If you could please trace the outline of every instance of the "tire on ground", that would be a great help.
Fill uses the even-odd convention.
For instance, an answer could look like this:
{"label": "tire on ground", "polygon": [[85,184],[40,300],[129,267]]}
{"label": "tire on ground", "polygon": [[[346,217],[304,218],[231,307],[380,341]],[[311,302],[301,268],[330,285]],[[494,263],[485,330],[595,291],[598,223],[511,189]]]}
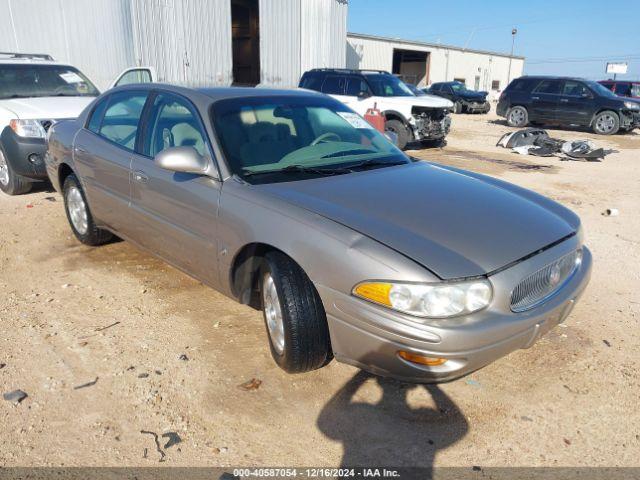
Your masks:
{"label": "tire on ground", "polygon": [[514,106],[509,109],[506,116],[508,125],[514,127],[525,127],[529,123],[528,116],[528,112],[525,107],[521,106]]}
{"label": "tire on ground", "polygon": [[454,104],[453,113],[458,114],[462,113],[463,109],[463,107],[460,101],[455,101]]}
{"label": "tire on ground", "polygon": [[410,140],[410,131],[402,121],[395,119],[390,119],[385,122],[385,129],[394,132],[398,137],[398,148],[402,150],[406,147]]}
{"label": "tire on ground", "polygon": [[603,111],[599,113],[594,117],[593,124],[593,130],[596,134],[605,135],[612,135],[616,133],[620,130],[620,119],[617,113],[609,110],[610,111]]}
{"label": "tire on ground", "polygon": [[17,174],[13,170],[9,161],[7,158],[1,145],[0,146],[0,165],[5,166],[8,179],[6,182],[0,181],[0,190],[8,195],[18,195],[28,193],[32,188],[32,182],[27,178]]}
{"label": "tire on ground", "polygon": [[284,329],[284,350],[279,354],[272,341],[267,324],[267,316],[263,298],[263,313],[272,356],[277,364],[284,370],[290,373],[301,373],[320,368],[328,364],[333,358],[326,316],[322,302],[313,284],[301,267],[282,252],[270,252],[265,257],[265,263],[260,274],[260,283],[261,289],[266,275],[270,274],[274,282],[281,309]]}
{"label": "tire on ground", "polygon": [[[95,223],[87,202],[85,194],[75,174],[70,174],[65,179],[62,190],[66,215],[72,230],[77,239],[82,243],[86,245],[93,246],[101,245],[111,240],[113,236],[109,231],[96,227]],[[87,231],[84,233],[79,232],[74,225],[69,211],[68,198],[69,191],[74,187],[78,189],[82,197],[86,211],[87,221]]]}

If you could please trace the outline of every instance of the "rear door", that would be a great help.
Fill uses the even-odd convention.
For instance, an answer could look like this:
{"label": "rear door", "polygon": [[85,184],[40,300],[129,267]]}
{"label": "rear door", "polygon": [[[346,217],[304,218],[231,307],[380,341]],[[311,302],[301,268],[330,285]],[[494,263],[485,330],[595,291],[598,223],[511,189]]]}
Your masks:
{"label": "rear door", "polygon": [[588,87],[584,83],[573,80],[566,80],[563,84],[562,89],[557,108],[556,116],[559,122],[566,125],[589,125],[595,112],[595,106],[594,95]]}
{"label": "rear door", "polygon": [[214,286],[218,283],[217,268],[217,221],[218,203],[222,183],[210,177],[199,175],[169,171],[158,167],[154,162],[154,157],[166,148],[182,146],[192,147],[202,155],[213,159],[211,146],[201,118],[195,106],[186,98],[173,93],[160,91],[151,99],[143,120],[144,132],[131,162],[131,210],[136,222],[135,240],[145,247],[160,255],[175,266]]}
{"label": "rear door", "polygon": [[107,96],[96,104],[85,128],[81,129],[76,136],[74,143],[74,163],[81,180],[93,214],[98,222],[126,235],[130,232],[131,225],[127,213],[130,197],[130,181],[129,177],[131,160],[138,134],[141,115],[148,96],[148,91],[121,91]]}
{"label": "rear door", "polygon": [[562,85],[562,80],[544,79],[534,88],[531,94],[531,102],[528,110],[530,120],[537,120],[551,122],[556,121],[556,112]]}
{"label": "rear door", "polygon": [[114,81],[109,88],[114,88],[118,86],[138,84],[152,83],[156,81],[156,71],[151,67],[135,67],[133,68],[129,68],[123,71]]}

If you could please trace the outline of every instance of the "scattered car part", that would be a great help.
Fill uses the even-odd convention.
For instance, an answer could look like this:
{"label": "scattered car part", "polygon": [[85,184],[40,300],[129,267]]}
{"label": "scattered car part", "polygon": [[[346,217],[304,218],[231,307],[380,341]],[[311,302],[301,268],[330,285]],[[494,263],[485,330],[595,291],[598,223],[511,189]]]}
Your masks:
{"label": "scattered car part", "polygon": [[496,146],[501,146],[505,148],[511,148],[514,153],[544,157],[555,156],[562,158],[576,159],[590,161],[600,161],[604,159],[605,155],[612,152],[599,148],[596,149],[594,143],[589,140],[566,141],[549,137],[545,130],[534,128],[527,128],[520,130],[506,133],[497,141]]}
{"label": "scattered car part", "polygon": [[21,403],[22,401],[28,397],[27,393],[19,389],[9,392],[3,394],[3,399],[12,403],[17,404]]}

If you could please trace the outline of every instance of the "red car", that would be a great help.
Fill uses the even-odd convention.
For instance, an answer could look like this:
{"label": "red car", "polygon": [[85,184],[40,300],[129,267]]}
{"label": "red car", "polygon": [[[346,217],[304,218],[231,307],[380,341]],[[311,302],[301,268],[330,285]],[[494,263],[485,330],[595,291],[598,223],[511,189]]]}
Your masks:
{"label": "red car", "polygon": [[628,81],[608,80],[598,82],[619,96],[640,99],[640,81]]}

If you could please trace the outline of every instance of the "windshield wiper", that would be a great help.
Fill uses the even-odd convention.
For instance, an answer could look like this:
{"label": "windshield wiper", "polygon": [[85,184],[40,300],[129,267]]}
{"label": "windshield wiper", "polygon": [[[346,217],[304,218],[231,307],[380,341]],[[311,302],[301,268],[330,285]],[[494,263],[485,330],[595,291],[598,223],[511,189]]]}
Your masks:
{"label": "windshield wiper", "polygon": [[293,164],[295,165],[289,165],[281,169],[254,171],[247,170],[243,173],[244,177],[267,174],[288,173],[308,173],[324,175],[334,175],[338,174],[349,173],[350,169],[338,168],[326,168],[308,167],[301,165]]}
{"label": "windshield wiper", "polygon": [[400,165],[407,164],[407,162],[401,161],[385,161],[370,159],[354,165],[348,166],[349,170],[353,170],[364,169],[372,167],[385,166],[395,166]]}

